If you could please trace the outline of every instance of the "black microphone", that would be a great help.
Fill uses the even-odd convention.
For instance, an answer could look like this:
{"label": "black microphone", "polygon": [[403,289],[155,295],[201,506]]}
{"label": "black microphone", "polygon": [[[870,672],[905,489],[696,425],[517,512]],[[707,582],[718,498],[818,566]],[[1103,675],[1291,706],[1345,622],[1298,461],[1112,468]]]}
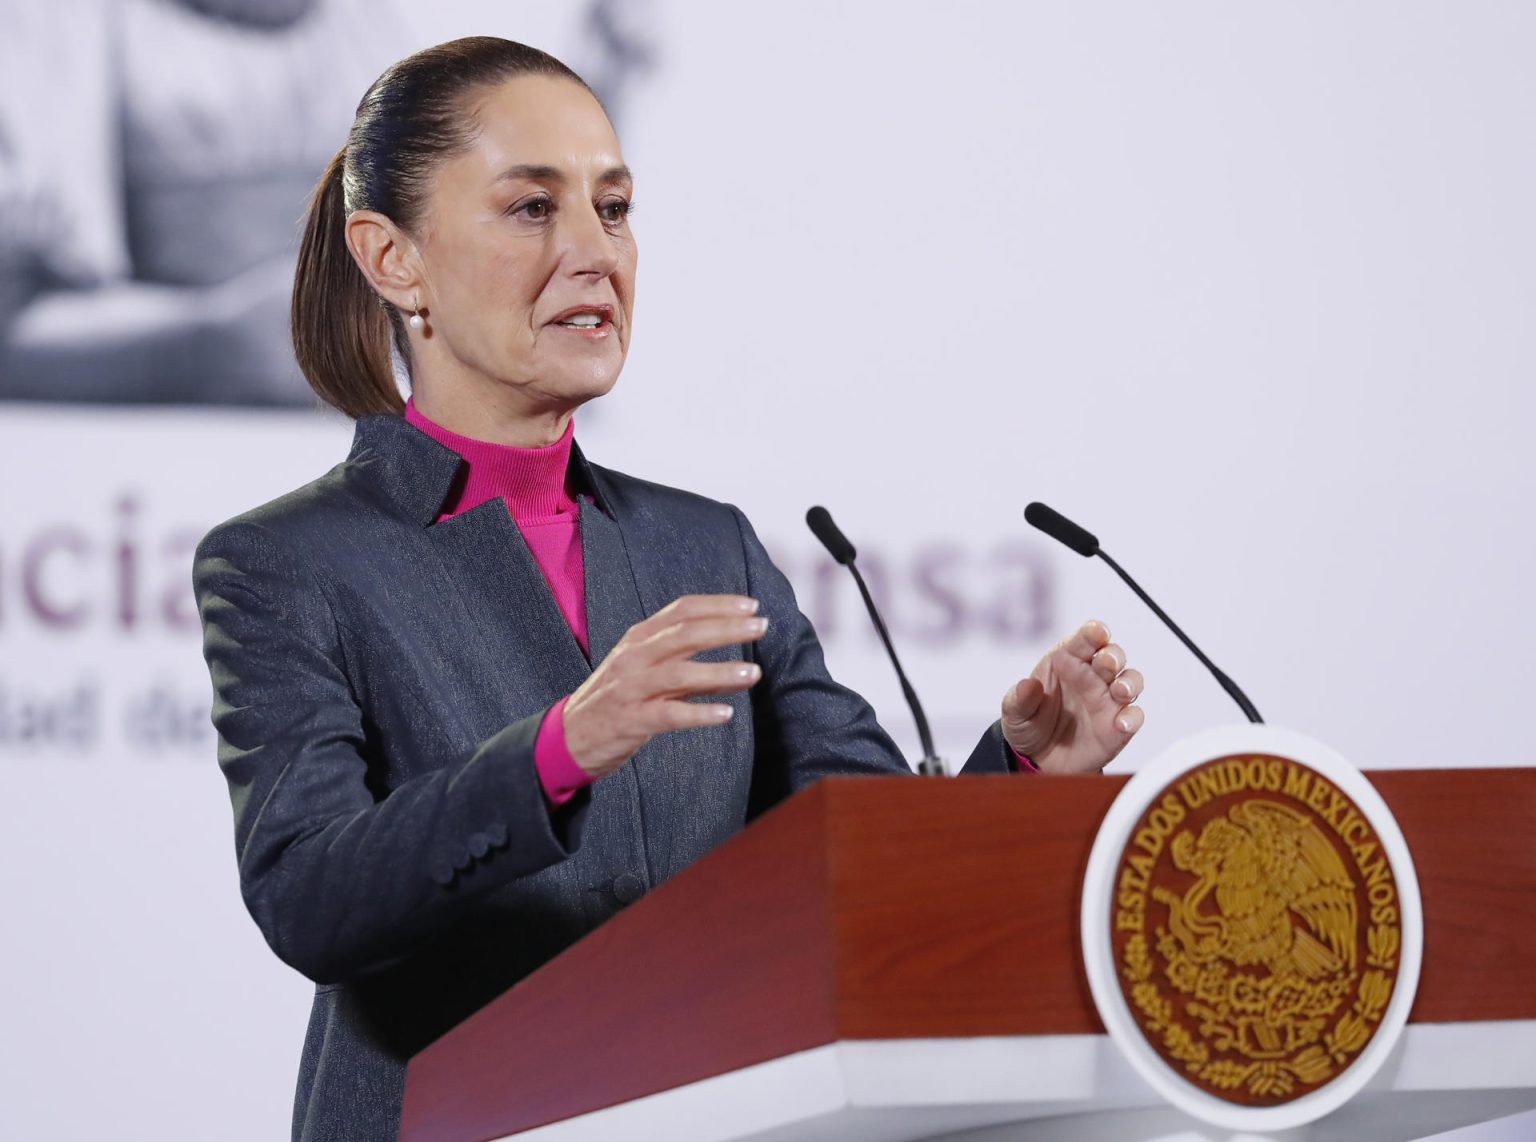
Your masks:
{"label": "black microphone", "polygon": [[1252,703],[1232,679],[1217,667],[1126,572],[1101,548],[1095,536],[1043,503],[1033,502],[1026,507],[1024,514],[1026,521],[1079,554],[1088,557],[1097,555],[1111,567],[1208,669],[1227,693],[1234,699],[1250,722],[1262,724],[1264,720]]}
{"label": "black microphone", "polygon": [[814,506],[806,512],[806,522],[814,534],[837,563],[852,567],[856,558],[856,551],[854,547],[833,521],[827,509],[821,506]]}
{"label": "black microphone", "polygon": [[806,512],[806,523],[835,561],[847,567],[855,580],[871,619],[891,660],[905,698],[914,718],[923,754],[917,770],[924,776],[946,776],[944,762],[936,755],[927,721],[919,701],[902,668],[886,627],[865,582],[856,565],[856,550],[833,521],[825,507],[815,506]]}

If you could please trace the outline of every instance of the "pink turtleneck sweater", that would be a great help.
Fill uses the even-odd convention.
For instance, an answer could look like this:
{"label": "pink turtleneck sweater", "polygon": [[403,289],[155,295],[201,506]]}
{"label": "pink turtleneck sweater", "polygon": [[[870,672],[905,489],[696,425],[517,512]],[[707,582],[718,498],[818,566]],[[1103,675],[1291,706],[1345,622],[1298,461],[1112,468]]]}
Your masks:
{"label": "pink turtleneck sweater", "polygon": [[[566,479],[575,422],[570,423],[561,439],[548,447],[527,449],[479,441],[453,433],[423,416],[409,400],[404,415],[407,422],[456,453],[468,463],[462,485],[457,485],[442,507],[438,522],[466,512],[495,497],[503,499],[584,655],[589,655],[578,505],[567,489]],[[571,757],[563,733],[564,698],[547,713],[535,742],[534,761],[545,796],[552,807],[563,804],[592,781]]]}

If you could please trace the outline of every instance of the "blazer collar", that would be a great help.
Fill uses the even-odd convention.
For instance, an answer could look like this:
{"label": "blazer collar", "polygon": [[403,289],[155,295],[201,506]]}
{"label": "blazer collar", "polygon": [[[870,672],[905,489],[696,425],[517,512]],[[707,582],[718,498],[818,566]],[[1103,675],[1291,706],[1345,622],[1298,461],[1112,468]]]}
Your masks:
{"label": "blazer collar", "polygon": [[[368,491],[387,502],[395,510],[425,527],[435,523],[464,462],[457,454],[394,414],[371,414],[358,418],[347,464]],[[570,460],[574,491],[589,494],[602,512],[612,518],[611,503],[598,476],[577,443],[573,442]]]}

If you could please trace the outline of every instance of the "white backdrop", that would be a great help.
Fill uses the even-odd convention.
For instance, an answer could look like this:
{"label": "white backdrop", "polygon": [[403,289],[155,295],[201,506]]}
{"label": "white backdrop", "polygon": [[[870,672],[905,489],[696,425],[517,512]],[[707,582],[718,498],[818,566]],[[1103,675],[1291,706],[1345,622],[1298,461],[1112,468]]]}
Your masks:
{"label": "white backdrop", "polygon": [[[1536,476],[1526,439],[1536,411],[1536,155],[1531,144],[1536,9],[1516,3],[1222,4],[1030,3],[719,5],[658,0],[637,10],[652,61],[626,87],[620,125],[637,186],[641,265],[636,341],[620,388],[578,418],[578,438],[598,462],[741,504],[796,583],[840,677],[864,692],[907,746],[911,723],[845,576],[819,555],[800,518],[820,501],[867,556],[943,753],[963,759],[1006,685],[1080,619],[1103,617],[1147,677],[1147,728],[1114,769],[1127,772],[1177,736],[1238,717],[1227,698],[1111,575],[1026,529],[1021,507],[1041,498],[1087,525],[1248,692],[1270,721],[1324,738],[1364,767],[1526,764],[1536,545],[1525,525]],[[350,428],[326,413],[10,403],[0,405],[0,874],[6,944],[0,974],[0,1137],[266,1140],[284,1135],[310,988],[269,954],[238,902],[227,799],[216,767],[188,576],[190,543],[212,524],[318,474],[344,455]],[[417,46],[473,30],[524,38],[582,65],[591,41],[583,14],[480,3],[406,17]]]}

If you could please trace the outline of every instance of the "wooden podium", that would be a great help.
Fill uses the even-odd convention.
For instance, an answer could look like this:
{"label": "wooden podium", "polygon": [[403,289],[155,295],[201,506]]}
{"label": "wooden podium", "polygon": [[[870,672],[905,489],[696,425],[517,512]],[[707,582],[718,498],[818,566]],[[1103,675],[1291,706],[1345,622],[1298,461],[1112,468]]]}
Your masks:
{"label": "wooden podium", "polygon": [[[1081,878],[1098,825],[1126,778],[980,777],[948,781],[889,778],[828,779],[786,802],[438,1040],[410,1062],[400,1138],[405,1142],[478,1142],[515,1135],[538,1140],[886,1140],[943,1138],[971,1129],[979,1139],[1164,1137],[1201,1126],[1169,1107],[1128,1066],[1098,1020],[1084,974],[1078,935]],[[1415,1138],[1536,1106],[1536,769],[1368,772],[1395,816],[1414,856],[1423,900],[1425,956],[1411,1022],[1388,1063],[1350,1104],[1285,1138]]]}

